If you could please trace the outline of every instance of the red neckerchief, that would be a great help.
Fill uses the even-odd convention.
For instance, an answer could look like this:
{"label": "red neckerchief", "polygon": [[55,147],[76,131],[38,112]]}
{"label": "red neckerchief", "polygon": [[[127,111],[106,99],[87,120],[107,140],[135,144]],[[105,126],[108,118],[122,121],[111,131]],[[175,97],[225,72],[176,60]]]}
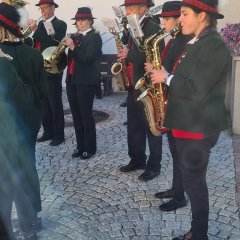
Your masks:
{"label": "red neckerchief", "polygon": [[[74,72],[75,66],[75,60],[73,57],[69,62],[68,66],[68,70],[67,72],[68,76],[70,75],[72,76]],[[75,47],[79,45],[80,40],[79,36],[80,37],[79,35],[77,38],[76,36],[73,40],[74,44]]]}
{"label": "red neckerchief", "polygon": [[38,40],[35,44],[35,49],[39,50],[39,52],[41,48],[41,44]]}
{"label": "red neckerchief", "polygon": [[163,61],[165,57],[167,52],[168,52],[169,47],[170,47],[173,40],[173,39],[174,38],[170,39],[162,52],[160,57],[161,61]]}

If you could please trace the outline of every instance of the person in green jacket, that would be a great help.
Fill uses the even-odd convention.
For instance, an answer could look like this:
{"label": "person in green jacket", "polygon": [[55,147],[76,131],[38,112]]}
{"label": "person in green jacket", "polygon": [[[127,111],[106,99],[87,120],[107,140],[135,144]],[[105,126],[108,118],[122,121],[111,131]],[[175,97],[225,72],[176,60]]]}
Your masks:
{"label": "person in green jacket", "polygon": [[[19,154],[19,149],[24,145],[24,141],[22,139],[22,132],[19,125],[18,116],[19,109],[23,112],[31,111],[34,104],[34,95],[30,85],[26,85],[19,76],[16,70],[13,66],[10,61],[13,58],[0,50],[0,123],[1,121],[0,130],[0,240],[11,240],[15,239],[12,229],[11,216],[12,205],[17,193],[24,203],[22,206],[26,209],[20,209],[25,212],[23,217],[26,225],[30,228],[32,227],[32,222],[34,218],[34,209],[30,198],[21,183],[25,181],[27,173],[23,167],[21,161],[18,156]],[[22,238],[25,239],[38,239],[32,235],[32,238]]]}
{"label": "person in green jacket", "polygon": [[[19,148],[17,157],[18,157],[25,172],[25,177],[23,182],[22,180],[22,188],[32,201],[32,204],[35,210],[35,218],[32,222],[32,228],[36,227],[37,222],[39,227],[41,224],[40,218],[37,218],[37,213],[42,211],[39,180],[36,168],[35,148],[38,131],[40,130],[41,116],[40,102],[46,95],[46,75],[43,66],[43,57],[39,51],[28,46],[22,42],[22,34],[19,30],[19,26],[18,25],[21,20],[18,10],[18,8],[5,3],[1,3],[0,8],[0,13],[2,17],[0,20],[0,46],[4,52],[12,57],[11,63],[17,71],[23,82],[30,85],[34,95],[34,104],[30,111],[29,107],[25,112],[21,109],[17,109],[17,121],[20,133],[21,130],[21,136],[22,146]],[[25,220],[24,206],[21,194],[16,193],[14,199],[18,215],[19,224],[20,228],[23,233],[28,233],[32,231],[26,223]],[[26,56],[25,61],[22,61],[22,56]]]}
{"label": "person in green jacket", "polygon": [[220,132],[228,127],[227,122],[227,114],[224,102],[225,96],[228,68],[231,58],[230,51],[219,34],[216,29],[217,19],[222,19],[224,16],[218,12],[217,8],[218,4],[218,0],[183,0],[181,3],[181,15],[179,20],[182,27],[182,34],[194,34],[195,37],[190,41],[186,50],[182,55],[170,75],[163,67],[160,72],[152,71],[152,79],[153,83],[164,82],[169,85],[168,102],[165,123],[166,128],[171,129],[176,141],[176,145],[178,154],[183,187],[190,200],[192,212],[192,219],[190,231],[182,236],[174,238],[174,240],[207,240],[209,209],[209,204],[208,189],[206,181],[206,173],[211,149],[217,142]]}

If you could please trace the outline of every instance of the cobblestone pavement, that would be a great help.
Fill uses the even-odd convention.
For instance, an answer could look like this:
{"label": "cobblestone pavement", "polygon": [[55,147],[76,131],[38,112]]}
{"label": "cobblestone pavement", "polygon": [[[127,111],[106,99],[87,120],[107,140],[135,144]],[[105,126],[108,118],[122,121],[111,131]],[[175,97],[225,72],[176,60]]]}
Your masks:
{"label": "cobblestone pavement", "polygon": [[[94,108],[109,113],[110,117],[108,120],[97,124],[97,136],[98,150],[96,155],[88,160],[72,159],[71,155],[75,146],[75,137],[73,127],[69,127],[65,129],[66,142],[56,147],[50,147],[47,142],[37,144],[37,166],[41,182],[43,209],[42,216],[44,228],[38,235],[40,240],[109,240],[113,239],[120,240],[130,239],[135,240],[170,240],[174,237],[190,229],[190,204],[186,207],[170,213],[161,212],[158,207],[162,201],[155,198],[154,194],[158,191],[167,189],[171,186],[172,176],[172,164],[171,157],[165,137],[163,147],[162,169],[159,177],[148,182],[139,182],[138,177],[142,171],[126,174],[119,172],[119,167],[129,162],[127,151],[127,131],[123,123],[126,119],[126,109],[118,106],[125,98],[127,94],[121,93],[95,100]],[[236,201],[236,184],[232,140],[232,136],[227,132],[223,132],[220,137],[219,141],[212,151],[208,173],[208,180],[210,200],[209,240],[240,240],[239,223],[239,211]],[[71,115],[65,115],[66,122],[71,121]],[[67,109],[66,95],[64,96],[64,104]]]}

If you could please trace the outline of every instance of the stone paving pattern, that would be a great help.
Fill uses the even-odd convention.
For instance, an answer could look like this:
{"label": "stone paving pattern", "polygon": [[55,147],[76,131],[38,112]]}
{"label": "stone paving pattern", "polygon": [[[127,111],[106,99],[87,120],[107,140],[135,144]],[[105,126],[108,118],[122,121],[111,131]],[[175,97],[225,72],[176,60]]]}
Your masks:
{"label": "stone paving pattern", "polygon": [[[129,162],[127,151],[127,130],[123,123],[126,119],[126,109],[118,106],[125,98],[127,93],[116,93],[110,96],[95,100],[94,109],[106,111],[111,116],[108,120],[97,124],[97,138],[98,150],[95,156],[88,160],[72,159],[71,155],[75,147],[75,136],[73,127],[65,128],[66,142],[56,147],[50,147],[47,142],[37,144],[37,166],[41,183],[43,210],[41,214],[43,221],[44,229],[38,235],[40,240],[129,240],[170,240],[174,237],[187,231],[190,227],[190,202],[187,207],[168,213],[160,211],[158,207],[162,201],[153,197],[157,191],[167,189],[171,186],[172,178],[172,160],[166,139],[164,136],[162,163],[162,167],[160,176],[148,182],[142,182],[138,180],[141,170],[127,174],[121,173],[118,167]],[[240,240],[239,223],[239,210],[236,200],[236,182],[232,138],[229,131],[222,133],[218,142],[211,154],[208,173],[208,182],[210,199],[209,240]],[[64,93],[64,108],[69,107]],[[65,115],[66,122],[71,121],[71,115]]]}

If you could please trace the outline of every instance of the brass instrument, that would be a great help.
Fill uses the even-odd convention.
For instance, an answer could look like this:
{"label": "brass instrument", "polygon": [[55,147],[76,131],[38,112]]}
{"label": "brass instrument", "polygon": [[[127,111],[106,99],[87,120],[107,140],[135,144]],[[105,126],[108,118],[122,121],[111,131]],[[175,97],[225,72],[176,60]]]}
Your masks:
{"label": "brass instrument", "polygon": [[[167,105],[167,101],[166,86],[162,83],[158,84],[150,84],[150,87],[146,90],[139,96],[137,100],[143,102],[146,115],[149,126],[151,131],[153,135],[158,136],[159,136],[168,130],[163,126],[165,118],[165,114]],[[161,63],[159,47],[159,43],[166,37],[180,31],[182,27],[177,27],[173,29],[168,33],[167,33],[160,35],[153,40],[153,68],[156,69],[161,69]]]}
{"label": "brass instrument", "polygon": [[[120,90],[124,90],[127,89],[132,86],[131,79],[129,73],[125,64],[125,62],[121,62],[119,61],[115,63],[114,63],[111,69],[112,74],[116,76],[118,86]],[[118,51],[124,48],[124,46],[121,40],[119,32],[116,31],[115,28],[109,28],[110,32],[113,34],[115,41],[117,49],[117,51]]]}
{"label": "brass instrument", "polygon": [[[30,37],[30,36],[32,33],[32,31],[30,27],[29,26],[25,26],[21,31],[25,39],[29,37]],[[38,23],[42,18],[42,16],[40,17],[39,18],[36,22]]]}
{"label": "brass instrument", "polygon": [[65,37],[59,44],[58,46],[52,46],[45,49],[42,53],[44,61],[44,67],[46,71],[53,74],[57,74],[63,71],[67,65],[67,56],[65,52],[66,46],[64,43]]}
{"label": "brass instrument", "polygon": [[[151,41],[153,41],[153,39],[157,37],[157,34],[155,34],[148,37],[144,40],[144,49],[146,56],[146,61],[147,63],[151,63],[153,60],[152,50],[150,44]],[[139,91],[143,92],[151,86],[149,85],[151,81],[150,80],[150,74],[146,73],[143,77],[139,79],[135,85],[135,90],[141,90]]]}

